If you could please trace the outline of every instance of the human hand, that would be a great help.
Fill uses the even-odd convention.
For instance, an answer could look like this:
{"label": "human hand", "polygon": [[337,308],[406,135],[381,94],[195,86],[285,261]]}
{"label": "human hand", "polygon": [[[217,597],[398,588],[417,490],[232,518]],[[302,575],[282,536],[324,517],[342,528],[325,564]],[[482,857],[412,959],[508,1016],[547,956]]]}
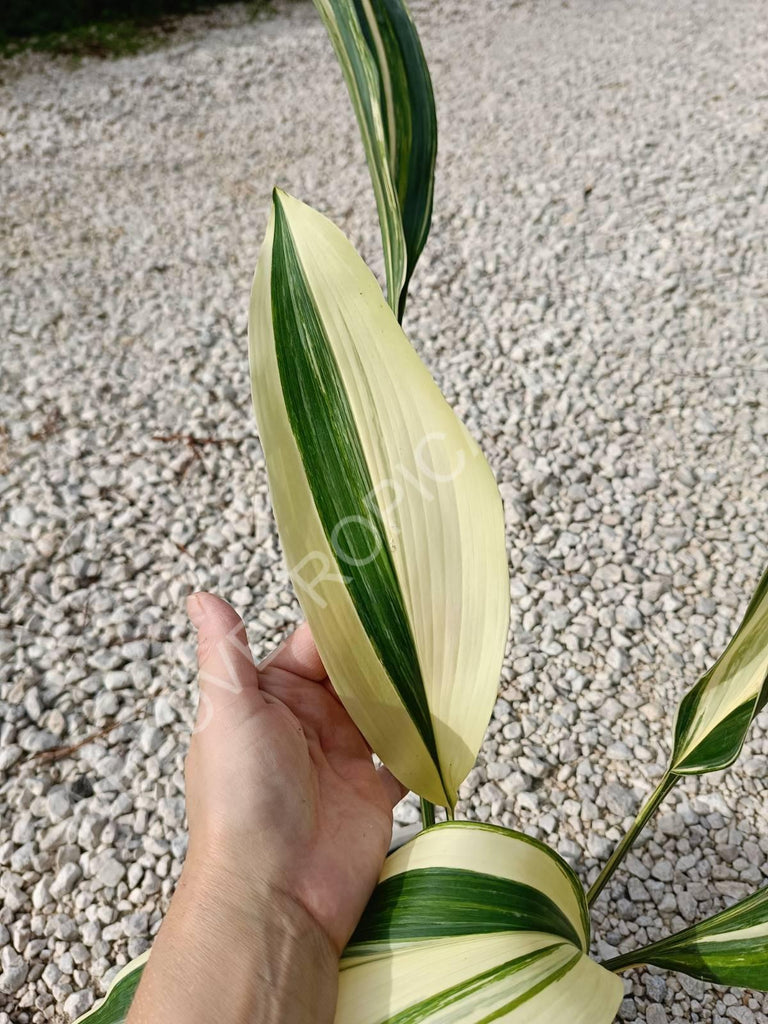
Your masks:
{"label": "human hand", "polygon": [[391,839],[393,806],[406,793],[386,768],[375,769],[368,746],[332,689],[306,624],[299,627],[275,653],[255,668],[242,622],[230,605],[209,593],[191,596],[187,610],[197,630],[201,697],[197,731],[192,737],[186,771],[191,864],[212,868],[246,893],[265,884],[297,901],[322,928],[338,955],[350,936],[375,885]]}
{"label": "human hand", "polygon": [[127,1024],[207,1024],[214,1019],[233,1024],[330,1024],[334,1016],[339,957],[375,885],[391,838],[392,808],[405,792],[385,768],[374,768],[369,748],[332,690],[305,624],[256,669],[242,622],[230,606],[211,594],[198,594],[188,600],[189,616],[198,630],[200,706],[186,767],[190,841],[185,867],[127,1017]]}

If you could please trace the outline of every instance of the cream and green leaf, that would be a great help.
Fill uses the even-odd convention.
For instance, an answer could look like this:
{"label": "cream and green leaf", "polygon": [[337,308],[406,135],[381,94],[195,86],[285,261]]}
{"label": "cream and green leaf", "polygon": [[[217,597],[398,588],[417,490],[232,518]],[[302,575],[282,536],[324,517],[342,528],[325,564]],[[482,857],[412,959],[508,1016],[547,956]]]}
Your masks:
{"label": "cream and green leaf", "polygon": [[607,962],[605,967],[616,972],[647,964],[681,972],[694,977],[719,984],[768,990],[768,888],[764,888],[726,910],[681,932]]}
{"label": "cream and green leaf", "polygon": [[377,203],[384,254],[389,304],[401,320],[404,312],[408,284],[427,237],[431,221],[437,139],[436,115],[431,80],[418,35],[404,0],[314,0],[339,60],[357,117]]}
{"label": "cream and green leaf", "polygon": [[127,964],[114,978],[104,999],[96,1003],[87,1013],[76,1020],[73,1024],[122,1024],[125,1020],[150,953],[146,952],[139,957]]}
{"label": "cream and green leaf", "polygon": [[278,528],[296,590],[334,687],[371,746],[405,785],[434,803],[453,807],[458,787],[474,763],[495,701],[508,624],[509,601],[503,511],[494,478],[478,447],[455,416],[402,331],[370,271],[340,231],[318,212],[278,191],[254,281],[250,320],[252,390]]}
{"label": "cream and green leaf", "polygon": [[589,890],[588,903],[592,905],[635,840],[671,789],[683,777],[721,770],[733,764],[740,754],[749,727],[768,699],[768,570],[765,571],[749,603],[742,621],[720,658],[684,697],[677,712],[672,756],[666,772]]}
{"label": "cream and green leaf", "polygon": [[674,747],[670,770],[677,775],[701,774],[726,768],[737,759],[752,721],[768,700],[768,570],[759,583],[738,629],[720,658],[685,697],[680,706],[675,727]]}
{"label": "cream and green leaf", "polygon": [[468,822],[453,822],[429,828],[388,858],[378,886],[341,960],[336,1024],[489,1024],[492,1020],[518,1024],[567,1020],[572,1024],[611,1024],[624,993],[620,980],[588,958],[589,924],[583,890],[569,867],[548,848],[529,837],[500,828]]}

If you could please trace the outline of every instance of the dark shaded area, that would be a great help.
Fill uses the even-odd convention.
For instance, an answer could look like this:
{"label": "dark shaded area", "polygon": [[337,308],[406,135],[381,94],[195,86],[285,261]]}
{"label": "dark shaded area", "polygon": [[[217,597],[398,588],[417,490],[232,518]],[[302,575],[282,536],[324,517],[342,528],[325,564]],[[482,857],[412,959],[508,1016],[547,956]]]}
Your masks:
{"label": "dark shaded area", "polygon": [[54,33],[65,33],[98,25],[105,26],[113,23],[123,25],[128,21],[138,27],[148,26],[167,16],[187,13],[216,5],[217,0],[106,0],[45,0],[41,3],[28,0],[6,0],[0,7],[0,42],[34,36],[45,36]]}

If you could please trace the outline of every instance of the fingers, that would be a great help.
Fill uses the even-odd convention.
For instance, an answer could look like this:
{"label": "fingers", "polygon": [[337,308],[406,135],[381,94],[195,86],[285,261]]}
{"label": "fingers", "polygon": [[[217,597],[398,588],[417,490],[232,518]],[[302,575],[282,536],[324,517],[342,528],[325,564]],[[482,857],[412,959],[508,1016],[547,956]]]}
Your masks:
{"label": "fingers", "polygon": [[258,691],[258,674],[248,644],[245,628],[239,616],[225,601],[209,593],[192,594],[187,602],[187,610],[191,621],[198,631],[198,659],[200,690],[200,706],[198,716],[198,730],[201,722],[209,720],[216,712],[228,708],[245,689]]}
{"label": "fingers", "polygon": [[263,671],[268,667],[281,669],[299,676],[305,679],[319,682],[325,679],[326,673],[314,642],[308,623],[304,622],[283,643],[280,647],[261,662],[259,669]]}
{"label": "fingers", "polygon": [[392,808],[404,798],[408,791],[392,774],[384,765],[380,765],[376,770],[378,778],[380,779],[390,801]]}

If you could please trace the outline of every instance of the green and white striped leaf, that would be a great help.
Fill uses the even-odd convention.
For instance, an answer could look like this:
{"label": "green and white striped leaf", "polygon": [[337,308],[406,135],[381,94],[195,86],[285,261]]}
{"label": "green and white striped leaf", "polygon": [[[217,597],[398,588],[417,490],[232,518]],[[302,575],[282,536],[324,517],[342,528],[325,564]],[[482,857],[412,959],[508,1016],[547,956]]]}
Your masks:
{"label": "green and white striped leaf", "polygon": [[764,888],[728,909],[677,934],[608,962],[605,968],[617,971],[647,964],[681,972],[714,983],[768,991],[768,888]]}
{"label": "green and white striped leaf", "polygon": [[431,79],[416,28],[403,0],[354,0],[360,24],[379,73],[380,99],[389,166],[398,200],[407,256],[406,278],[401,291],[398,318],[402,319],[409,280],[427,239],[431,221],[437,141],[437,123]]}
{"label": "green and white striped leaf", "polygon": [[389,857],[372,898],[341,960],[336,1024],[486,1024],[500,1020],[512,1024],[551,1024],[567,1020],[571,1024],[611,1024],[621,1001],[624,987],[618,978],[588,958],[589,923],[583,890],[570,868],[551,850],[529,837],[499,828],[464,821],[435,825]]}
{"label": "green and white striped leaf", "polygon": [[752,721],[768,700],[768,571],[765,572],[753,596],[741,624],[724,652],[715,664],[698,682],[682,701],[677,715],[671,770],[674,775],[700,774],[726,768],[737,759]]}
{"label": "green and white striped leaf", "polygon": [[253,398],[278,527],[296,591],[336,691],[373,749],[404,784],[435,804],[454,806],[458,787],[474,763],[495,699],[508,624],[509,596],[503,512],[495,480],[481,452],[451,410],[405,336],[370,271],[338,229],[317,212],[278,191],[257,270],[251,300],[250,337]]}
{"label": "green and white striped leaf", "polygon": [[372,180],[379,216],[386,269],[388,302],[402,320],[408,284],[427,237],[431,220],[437,139],[437,124],[431,80],[418,35],[404,0],[315,0],[344,74],[359,125]]}
{"label": "green and white striped leaf", "polygon": [[104,999],[97,1002],[92,1009],[76,1020],[73,1024],[121,1024],[125,1021],[144,968],[149,957],[149,951],[127,964],[114,978]]}

